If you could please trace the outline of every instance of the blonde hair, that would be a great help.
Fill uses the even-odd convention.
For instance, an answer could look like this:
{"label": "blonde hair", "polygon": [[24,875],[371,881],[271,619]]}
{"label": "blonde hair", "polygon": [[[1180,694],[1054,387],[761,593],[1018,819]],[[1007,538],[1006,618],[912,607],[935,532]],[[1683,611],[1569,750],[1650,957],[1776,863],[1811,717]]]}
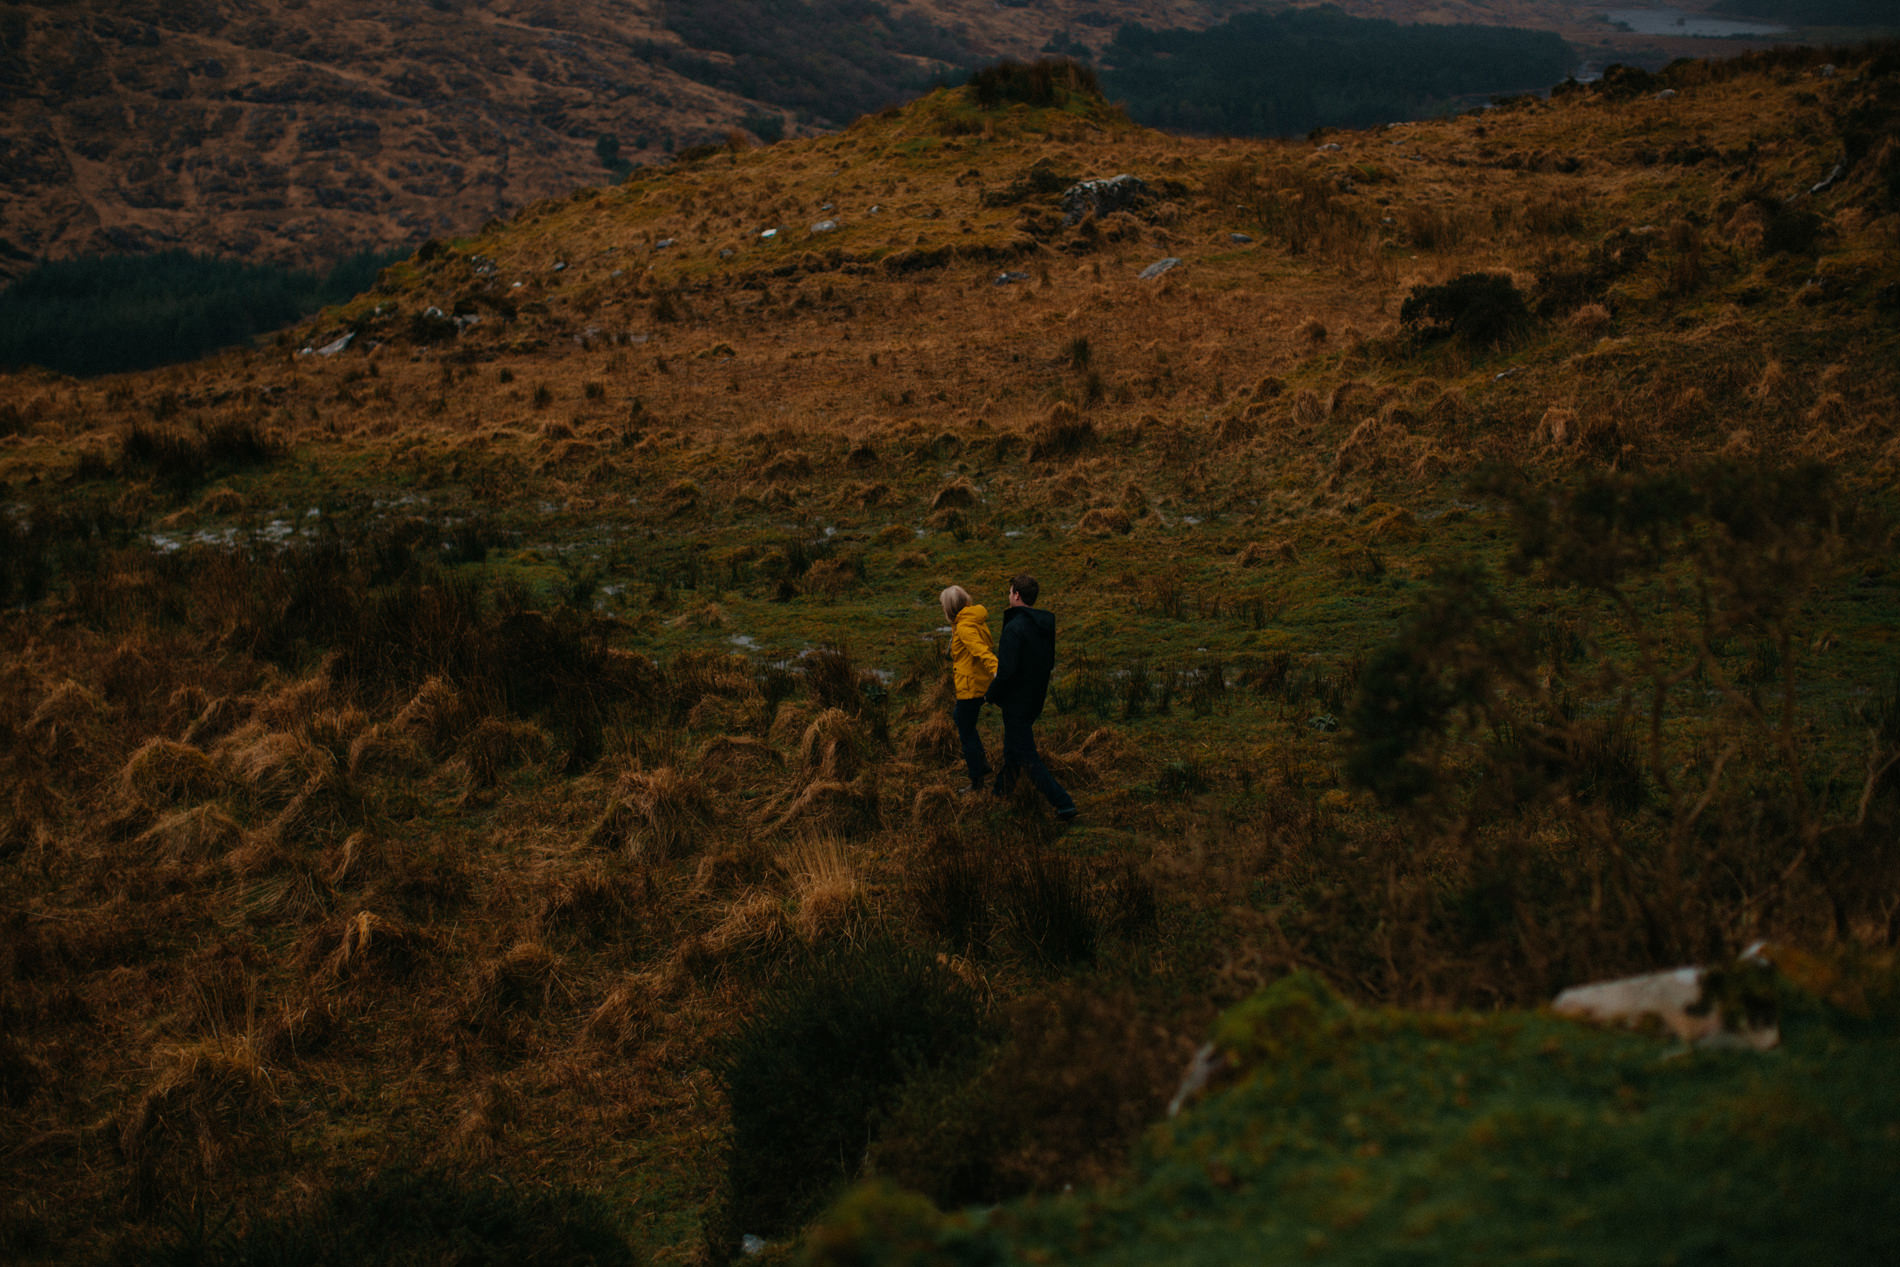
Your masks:
{"label": "blonde hair", "polygon": [[968,592],[959,586],[953,585],[941,591],[940,599],[946,618],[953,622],[960,611],[972,604],[972,599]]}

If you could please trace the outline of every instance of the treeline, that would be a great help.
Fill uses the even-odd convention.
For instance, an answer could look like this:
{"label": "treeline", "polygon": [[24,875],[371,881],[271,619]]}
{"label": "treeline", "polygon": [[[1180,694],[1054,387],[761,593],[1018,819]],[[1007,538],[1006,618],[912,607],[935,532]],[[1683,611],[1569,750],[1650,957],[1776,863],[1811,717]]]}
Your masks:
{"label": "treeline", "polygon": [[[665,24],[685,41],[690,51],[656,45],[647,50],[649,58],[699,82],[794,110],[808,120],[838,125],[905,99],[932,85],[935,76],[916,59],[959,65],[969,54],[947,31],[912,13],[893,13],[875,0],[726,0],[716,5],[670,0],[665,7]],[[728,54],[730,64],[697,55],[699,51]]]}
{"label": "treeline", "polygon": [[381,268],[407,254],[407,250],[366,251],[347,258],[323,273],[174,251],[151,254],[103,256],[41,263],[0,294],[0,370],[38,366],[77,376],[137,370],[189,360],[282,327],[369,288]]}
{"label": "treeline", "polygon": [[1268,136],[1301,134],[1320,126],[1359,127],[1441,113],[1469,97],[1547,88],[1566,78],[1575,64],[1570,50],[1557,34],[1488,26],[1402,25],[1390,21],[1355,18],[1332,6],[1267,14],[1242,14],[1206,31],[1156,31],[1136,24],[1122,27],[1104,54],[1103,87],[1138,123],[1188,133]]}
{"label": "treeline", "polygon": [[1900,27],[1900,6],[1893,0],[1720,0],[1709,9],[1712,15],[1751,18],[1780,22],[1791,26]]}

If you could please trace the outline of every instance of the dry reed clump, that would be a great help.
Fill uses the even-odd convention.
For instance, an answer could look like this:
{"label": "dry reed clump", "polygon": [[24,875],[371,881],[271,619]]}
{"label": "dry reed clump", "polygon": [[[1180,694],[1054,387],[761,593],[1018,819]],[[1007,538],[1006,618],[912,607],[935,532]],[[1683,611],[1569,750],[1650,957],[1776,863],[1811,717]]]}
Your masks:
{"label": "dry reed clump", "polygon": [[466,773],[469,783],[478,790],[496,787],[503,772],[545,761],[553,744],[545,730],[532,722],[489,716],[482,719],[459,741],[455,761]]}
{"label": "dry reed clump", "polygon": [[185,742],[200,745],[212,742],[227,734],[247,719],[252,707],[252,701],[232,696],[221,696],[208,701],[184,731],[182,738]]}
{"label": "dry reed clump", "polygon": [[933,496],[930,506],[932,511],[957,508],[967,508],[975,505],[980,499],[980,495],[974,484],[966,477],[959,477],[944,486]]}
{"label": "dry reed clump", "polygon": [[880,825],[881,802],[874,772],[867,770],[849,783],[822,777],[814,779],[792,796],[776,798],[762,809],[771,830],[829,831],[842,835],[855,835],[874,830]]}
{"label": "dry reed clump", "polygon": [[450,1149],[473,1159],[487,1159],[493,1157],[501,1145],[508,1127],[518,1116],[518,1098],[506,1084],[497,1079],[488,1078],[468,1097],[448,1136]]}
{"label": "dry reed clump", "polygon": [[163,815],[137,839],[136,843],[144,850],[176,862],[189,863],[208,861],[228,854],[239,846],[243,838],[243,828],[216,805],[201,805],[177,810]]}
{"label": "dry reed clump", "polygon": [[701,751],[695,764],[701,775],[717,788],[728,789],[782,769],[784,760],[768,743],[754,736],[727,733],[711,738]]}
{"label": "dry reed clump", "polygon": [[1302,342],[1315,347],[1325,342],[1329,336],[1328,328],[1316,316],[1307,316],[1295,330],[1295,337]]}
{"label": "dry reed clump", "polygon": [[1096,507],[1087,511],[1076,525],[1078,533],[1085,536],[1103,537],[1117,535],[1126,535],[1132,531],[1133,522],[1128,513],[1119,507]]}
{"label": "dry reed clump", "polygon": [[869,912],[868,896],[844,842],[831,836],[804,837],[782,851],[776,861],[790,883],[794,909],[790,927],[808,945],[849,933]]}
{"label": "dry reed clump", "polygon": [[759,957],[783,945],[791,933],[791,925],[781,900],[770,893],[759,891],[740,896],[730,903],[721,917],[700,939],[701,950],[717,962]]}
{"label": "dry reed clump", "polygon": [[99,696],[72,679],[65,679],[55,686],[42,698],[28,717],[23,730],[44,751],[50,754],[68,754],[85,750],[91,746],[108,714],[107,705]]}
{"label": "dry reed clump", "polygon": [[332,946],[328,954],[321,957],[314,975],[321,981],[332,983],[369,983],[380,979],[405,977],[416,965],[429,944],[422,932],[365,909],[343,921],[341,927],[321,928],[306,944],[310,951],[320,955],[322,945]]}
{"label": "dry reed clump", "polygon": [[1551,406],[1545,410],[1532,436],[1532,442],[1546,448],[1563,449],[1574,443],[1580,434],[1580,424],[1575,409],[1563,406]]}
{"label": "dry reed clump", "polygon": [[651,872],[630,873],[596,861],[556,880],[540,901],[532,922],[543,936],[566,934],[590,938],[623,937],[638,930],[657,894]]}
{"label": "dry reed clump", "polygon": [[750,702],[762,699],[754,666],[744,656],[703,649],[682,651],[667,668],[664,678],[677,706],[689,710],[704,699],[713,697]]}
{"label": "dry reed clump", "polygon": [[624,851],[631,856],[657,862],[684,856],[697,847],[715,820],[712,798],[700,778],[669,765],[649,771],[630,771],[616,785],[607,810],[590,830],[587,841],[590,846]]}
{"label": "dry reed clump", "polygon": [[1565,323],[1573,334],[1586,338],[1598,338],[1605,334],[1613,327],[1614,319],[1609,309],[1600,303],[1591,302],[1581,305],[1567,317]]}
{"label": "dry reed clump", "polygon": [[919,829],[926,832],[937,832],[956,820],[966,806],[966,800],[953,788],[939,784],[921,786],[913,798],[911,813],[912,822]]}
{"label": "dry reed clump", "polygon": [[459,689],[442,677],[433,676],[424,681],[415,694],[397,713],[391,724],[392,730],[413,736],[433,754],[439,756],[447,752],[464,732],[475,724],[480,713]]}
{"label": "dry reed clump", "polygon": [[1139,751],[1123,733],[1110,727],[1097,727],[1072,746],[1060,744],[1061,734],[1052,731],[1047,760],[1052,771],[1059,771],[1057,778],[1080,787],[1093,787],[1138,769],[1142,762]]}
{"label": "dry reed clump", "polygon": [[1095,445],[1099,437],[1093,422],[1080,417],[1074,405],[1067,401],[1058,401],[1052,406],[1030,439],[1028,455],[1031,460],[1044,460],[1071,456]]}
{"label": "dry reed clump", "polygon": [[1387,409],[1358,423],[1335,452],[1335,468],[1338,474],[1370,474],[1407,463],[1414,439],[1405,422],[1413,419],[1408,411]]}
{"label": "dry reed clump", "polygon": [[340,765],[332,754],[298,733],[268,729],[262,722],[254,721],[234,732],[218,745],[213,755],[226,776],[243,787],[262,804],[281,806],[300,796],[312,795],[336,784],[343,774]]}
{"label": "dry reed clump", "polygon": [[312,675],[288,683],[274,693],[259,700],[254,716],[260,721],[277,729],[294,730],[306,728],[318,713],[332,704],[333,687],[326,668]]}
{"label": "dry reed clump", "polygon": [[542,1016],[561,987],[560,960],[543,942],[526,938],[513,944],[501,955],[482,963],[463,990],[459,1022],[485,1039],[509,1042],[519,1037],[523,1023]]}
{"label": "dry reed clump", "polygon": [[828,599],[834,599],[858,582],[859,578],[856,568],[847,560],[834,558],[818,560],[811,565],[801,582],[807,592],[814,593]]}
{"label": "dry reed clump", "polygon": [[911,760],[922,763],[947,763],[957,760],[961,752],[961,742],[953,720],[939,713],[924,720],[911,730],[904,743],[904,751]]}
{"label": "dry reed clump", "polygon": [[1299,553],[1296,543],[1288,538],[1279,538],[1268,541],[1250,541],[1235,554],[1235,564],[1243,569],[1269,563],[1291,564],[1298,561]]}
{"label": "dry reed clump", "polygon": [[120,1118],[118,1134],[120,1153],[132,1170],[134,1201],[142,1210],[227,1173],[238,1160],[271,1141],[277,1132],[271,1111],[277,1102],[266,1066],[249,1039],[204,1042],[167,1052],[154,1080]]}
{"label": "dry reed clump", "polygon": [[243,496],[229,487],[219,486],[208,490],[198,502],[197,509],[201,515],[218,517],[239,514],[245,509],[247,504]]}
{"label": "dry reed clump", "polygon": [[199,801],[217,797],[225,788],[225,781],[207,754],[195,747],[169,739],[154,738],[135,750],[121,770],[120,795],[128,806],[153,812],[186,801]]}
{"label": "dry reed clump", "polygon": [[755,727],[761,719],[762,699],[748,702],[721,696],[706,696],[693,705],[686,715],[686,725],[689,730],[706,733],[727,734],[746,731]]}
{"label": "dry reed clump", "polygon": [[415,779],[426,775],[433,767],[433,761],[413,733],[387,723],[379,723],[366,728],[352,740],[346,757],[346,769],[352,779],[383,777],[398,779]]}
{"label": "dry reed clump", "polygon": [[1291,415],[1294,422],[1301,427],[1312,427],[1324,422],[1329,415],[1330,407],[1314,388],[1306,387],[1296,393],[1291,410]]}
{"label": "dry reed clump", "polygon": [[1370,508],[1378,512],[1368,532],[1369,539],[1388,544],[1409,543],[1421,540],[1425,535],[1415,516],[1406,508],[1381,506]]}
{"label": "dry reed clump", "polygon": [[602,1001],[588,1014],[579,1039],[584,1046],[619,1056],[632,1055],[652,1040],[661,1029],[657,1014],[670,993],[668,975],[658,972],[649,971],[630,975],[613,987]]}
{"label": "dry reed clump", "polygon": [[852,780],[868,763],[872,753],[872,743],[860,724],[841,708],[832,707],[820,712],[805,729],[799,744],[800,764],[820,779],[841,782]]}
{"label": "dry reed clump", "polygon": [[356,830],[326,852],[327,882],[333,886],[361,884],[380,877],[390,869],[392,851],[388,843],[377,836],[363,830]]}

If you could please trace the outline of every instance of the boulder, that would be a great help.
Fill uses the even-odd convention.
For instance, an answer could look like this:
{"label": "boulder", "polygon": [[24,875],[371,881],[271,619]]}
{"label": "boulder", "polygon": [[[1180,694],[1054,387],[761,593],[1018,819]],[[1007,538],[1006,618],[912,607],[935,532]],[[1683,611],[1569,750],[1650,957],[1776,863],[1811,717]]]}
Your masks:
{"label": "boulder", "polygon": [[1772,991],[1757,987],[1773,970],[1759,944],[1745,952],[1731,969],[1715,969],[1693,966],[1574,987],[1562,991],[1551,1004],[1554,1013],[1582,1020],[1631,1026],[1656,1025],[1692,1046],[1770,1049],[1779,1043],[1779,1030],[1772,1013]]}
{"label": "boulder", "polygon": [[1152,195],[1146,182],[1132,175],[1121,174],[1111,178],[1082,181],[1070,187],[1060,196],[1065,225],[1073,225],[1091,214],[1099,218],[1115,212],[1134,208],[1148,201]]}
{"label": "boulder", "polygon": [[1159,277],[1184,263],[1179,257],[1168,257],[1154,263],[1143,269],[1139,275],[1140,280],[1149,280]]}

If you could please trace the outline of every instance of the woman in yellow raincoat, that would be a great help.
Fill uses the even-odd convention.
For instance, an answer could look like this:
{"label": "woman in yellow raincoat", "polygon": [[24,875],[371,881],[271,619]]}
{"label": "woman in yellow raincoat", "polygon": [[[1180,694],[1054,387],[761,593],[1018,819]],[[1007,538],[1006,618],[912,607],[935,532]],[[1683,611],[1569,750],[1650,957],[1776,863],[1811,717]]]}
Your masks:
{"label": "woman in yellow raincoat", "polygon": [[981,792],[991,769],[976,725],[986,691],[998,668],[985,607],[974,603],[966,590],[954,585],[942,591],[940,598],[945,615],[952,628],[951,650],[956,699],[953,715],[970,781],[967,793]]}

